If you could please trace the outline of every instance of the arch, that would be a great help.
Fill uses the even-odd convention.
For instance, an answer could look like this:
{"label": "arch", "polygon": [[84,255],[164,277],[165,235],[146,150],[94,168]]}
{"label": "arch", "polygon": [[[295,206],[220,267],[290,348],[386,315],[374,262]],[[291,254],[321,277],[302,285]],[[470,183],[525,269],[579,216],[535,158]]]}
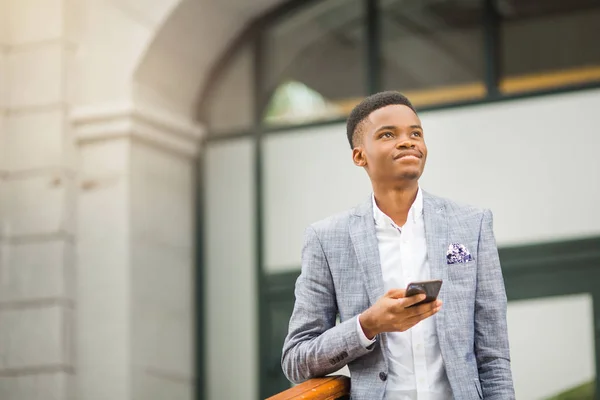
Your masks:
{"label": "arch", "polygon": [[197,119],[197,110],[203,88],[209,79],[211,69],[226,50],[243,31],[251,19],[283,0],[264,0],[249,2],[234,0],[223,1],[205,0],[169,0],[176,5],[170,8],[165,8],[165,14],[162,18],[139,61],[134,73],[134,101],[157,106],[193,120]]}

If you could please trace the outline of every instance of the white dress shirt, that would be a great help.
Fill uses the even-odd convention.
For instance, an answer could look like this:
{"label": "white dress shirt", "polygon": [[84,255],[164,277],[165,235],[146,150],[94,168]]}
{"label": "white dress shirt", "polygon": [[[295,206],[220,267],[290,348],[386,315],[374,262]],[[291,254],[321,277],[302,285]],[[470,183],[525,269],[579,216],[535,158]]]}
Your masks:
{"label": "white dress shirt", "polygon": [[[386,390],[386,400],[441,400],[452,399],[452,393],[445,369],[436,332],[435,315],[422,321],[405,332],[387,332],[387,356],[389,367]],[[401,228],[379,209],[373,195],[373,208],[384,287],[384,291],[394,288],[405,288],[409,282],[432,279],[426,253],[426,243],[423,213],[423,197],[420,187],[416,198],[409,211],[406,223]],[[369,347],[376,339],[368,340],[358,322],[359,336],[364,347]]]}

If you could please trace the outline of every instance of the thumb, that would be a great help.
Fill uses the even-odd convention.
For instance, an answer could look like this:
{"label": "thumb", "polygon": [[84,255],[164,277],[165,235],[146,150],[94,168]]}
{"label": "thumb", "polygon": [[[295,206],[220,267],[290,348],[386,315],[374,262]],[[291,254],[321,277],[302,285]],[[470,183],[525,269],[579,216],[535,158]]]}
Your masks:
{"label": "thumb", "polygon": [[396,299],[403,298],[405,297],[405,289],[401,289],[393,288],[389,290],[388,291],[385,295],[385,297]]}

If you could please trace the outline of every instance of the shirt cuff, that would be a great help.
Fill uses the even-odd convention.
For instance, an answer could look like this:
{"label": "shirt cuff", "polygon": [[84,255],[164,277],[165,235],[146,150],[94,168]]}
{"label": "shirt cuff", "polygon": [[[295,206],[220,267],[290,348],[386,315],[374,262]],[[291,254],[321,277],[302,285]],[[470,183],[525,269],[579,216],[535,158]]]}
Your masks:
{"label": "shirt cuff", "polygon": [[359,320],[360,314],[357,317],[357,330],[359,338],[359,340],[361,344],[364,348],[367,348],[376,342],[376,336],[372,339],[368,339],[365,334],[363,330]]}

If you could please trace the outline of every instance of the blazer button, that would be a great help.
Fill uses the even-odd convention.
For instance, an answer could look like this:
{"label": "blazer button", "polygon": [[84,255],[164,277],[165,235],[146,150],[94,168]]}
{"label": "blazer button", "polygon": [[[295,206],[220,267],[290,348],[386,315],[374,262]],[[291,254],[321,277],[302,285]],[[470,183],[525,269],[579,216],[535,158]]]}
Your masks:
{"label": "blazer button", "polygon": [[379,373],[379,377],[382,381],[386,381],[387,379],[387,374],[385,372],[381,372]]}

